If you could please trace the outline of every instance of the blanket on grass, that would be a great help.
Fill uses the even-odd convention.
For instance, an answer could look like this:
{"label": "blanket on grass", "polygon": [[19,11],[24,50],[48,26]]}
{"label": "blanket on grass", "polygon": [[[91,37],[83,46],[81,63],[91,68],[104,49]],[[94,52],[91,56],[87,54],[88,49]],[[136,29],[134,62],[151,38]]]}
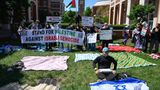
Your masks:
{"label": "blanket on grass", "polygon": [[66,70],[68,67],[66,63],[68,58],[70,57],[68,56],[26,56],[25,58],[24,56],[22,60],[20,60],[24,63],[25,69],[26,70],[50,70],[48,71],[55,70]]}
{"label": "blanket on grass", "polygon": [[[130,53],[123,52],[117,53],[114,52],[113,54],[113,52],[108,54],[113,57],[114,57],[115,60],[117,60],[118,66],[118,68],[124,68],[137,67],[142,66],[157,65],[155,64],[154,64],[145,60]],[[87,53],[85,54],[75,54],[75,62],[77,62],[83,60],[93,60],[97,57],[101,55],[97,53],[93,54],[91,53]]]}
{"label": "blanket on grass", "polygon": [[[140,50],[129,46],[123,46],[113,45],[109,45],[108,47],[111,52],[142,52]],[[102,51],[102,46],[97,46],[96,48],[100,51]]]}
{"label": "blanket on grass", "polygon": [[156,60],[160,58],[160,53],[155,54],[153,53],[148,55],[153,59]]}
{"label": "blanket on grass", "polygon": [[141,80],[134,78],[128,78],[124,79],[116,81],[104,81],[92,83],[89,84],[91,89],[92,90],[149,90],[149,88],[145,83],[143,80]]}

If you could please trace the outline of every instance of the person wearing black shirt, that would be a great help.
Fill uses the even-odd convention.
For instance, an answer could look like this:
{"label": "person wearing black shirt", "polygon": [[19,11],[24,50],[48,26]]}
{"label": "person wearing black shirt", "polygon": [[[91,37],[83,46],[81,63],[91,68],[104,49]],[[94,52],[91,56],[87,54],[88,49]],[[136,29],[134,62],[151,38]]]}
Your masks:
{"label": "person wearing black shirt", "polygon": [[78,14],[75,19],[76,23],[76,25],[80,26],[79,25],[81,20],[81,16]]}
{"label": "person wearing black shirt", "polygon": [[159,38],[160,34],[160,24],[158,23],[155,28],[154,27],[151,33],[151,39],[150,46],[149,53],[152,53],[152,50],[155,45],[155,52],[153,53],[158,53],[159,49],[160,36]]}
{"label": "person wearing black shirt", "polygon": [[[101,41],[102,46],[101,44],[102,48],[107,47],[108,47],[108,44],[113,42],[112,38],[111,40],[101,40]],[[112,27],[106,23],[102,26],[101,30],[112,30]]]}
{"label": "person wearing black shirt", "polygon": [[[114,60],[114,58],[108,55],[109,51],[110,50],[106,47],[104,47],[102,51],[104,53],[102,55],[96,58],[93,62],[93,68],[95,69],[97,77],[99,78],[97,79],[104,80],[112,80],[115,75],[116,72],[115,71],[117,67],[117,61]],[[100,72],[100,69],[110,69],[111,63],[115,64],[114,65],[114,70],[113,68],[112,72]],[[98,69],[96,68],[96,64],[98,64]]]}

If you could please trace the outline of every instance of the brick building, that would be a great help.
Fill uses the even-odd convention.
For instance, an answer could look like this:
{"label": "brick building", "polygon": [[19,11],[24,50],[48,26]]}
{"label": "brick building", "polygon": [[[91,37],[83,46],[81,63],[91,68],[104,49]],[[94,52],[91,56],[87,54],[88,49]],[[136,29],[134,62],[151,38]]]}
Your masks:
{"label": "brick building", "polygon": [[155,5],[155,10],[154,12],[149,14],[148,17],[148,22],[152,27],[152,25],[154,26],[157,24],[155,23],[160,23],[160,0],[111,0],[109,14],[110,12],[109,17],[109,23],[112,24],[127,24],[129,25],[131,23],[128,17],[127,17],[130,13],[130,11],[133,5],[138,4],[143,5],[147,4],[151,4]]}
{"label": "brick building", "polygon": [[37,20],[44,21],[46,16],[51,15],[55,16],[59,16],[63,14],[64,10],[64,6],[65,6],[63,2],[63,0],[30,0],[31,6],[28,10],[28,19],[29,21],[33,20]]}
{"label": "brick building", "polygon": [[100,16],[109,16],[110,0],[97,0],[97,1],[93,6],[93,10],[92,8],[93,14],[93,15]]}

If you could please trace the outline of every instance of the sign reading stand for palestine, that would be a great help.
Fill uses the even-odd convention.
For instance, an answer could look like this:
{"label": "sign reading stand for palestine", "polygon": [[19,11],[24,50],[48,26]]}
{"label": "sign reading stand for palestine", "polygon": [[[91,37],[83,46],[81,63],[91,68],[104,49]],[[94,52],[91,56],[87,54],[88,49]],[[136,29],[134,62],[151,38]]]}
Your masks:
{"label": "sign reading stand for palestine", "polygon": [[83,45],[84,34],[81,32],[75,31],[64,29],[57,29],[59,30],[53,29],[40,29],[36,30],[24,30],[20,32],[21,38],[21,43],[39,43],[54,42],[60,42],[72,44],[79,45]]}

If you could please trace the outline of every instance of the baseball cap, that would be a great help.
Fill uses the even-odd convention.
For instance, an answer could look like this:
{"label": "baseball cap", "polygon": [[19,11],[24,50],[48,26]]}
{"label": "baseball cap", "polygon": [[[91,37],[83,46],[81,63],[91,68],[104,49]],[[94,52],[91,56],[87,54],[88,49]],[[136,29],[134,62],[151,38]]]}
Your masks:
{"label": "baseball cap", "polygon": [[102,50],[102,52],[108,52],[110,50],[106,47],[105,46]]}

